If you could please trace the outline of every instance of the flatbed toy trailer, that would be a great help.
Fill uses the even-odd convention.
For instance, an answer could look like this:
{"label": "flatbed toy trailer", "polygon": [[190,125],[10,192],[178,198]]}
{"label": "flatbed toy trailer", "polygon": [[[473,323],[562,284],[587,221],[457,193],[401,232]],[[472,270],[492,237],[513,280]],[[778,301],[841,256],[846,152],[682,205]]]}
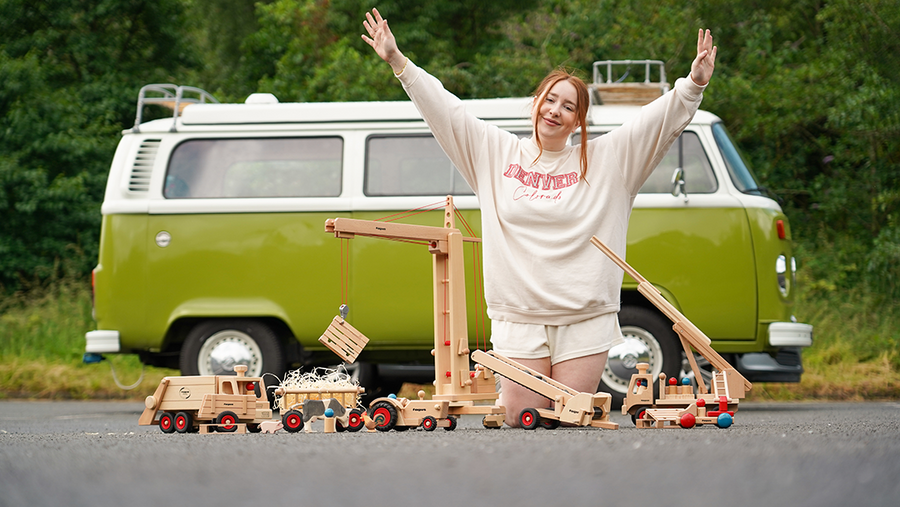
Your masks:
{"label": "flatbed toy trailer", "polygon": [[607,393],[591,393],[579,392],[557,381],[493,351],[486,352],[477,350],[472,353],[472,358],[476,363],[553,401],[555,409],[526,408],[518,415],[521,426],[525,429],[533,429],[540,425],[549,429],[557,428],[562,423],[611,429],[618,429],[618,424],[608,420],[611,407],[611,395]]}
{"label": "flatbed toy trailer", "polygon": [[349,387],[343,388],[335,387],[331,388],[279,388],[274,391],[275,396],[280,396],[278,403],[284,429],[291,433],[301,431],[306,423],[315,418],[324,416],[325,410],[331,408],[335,415],[335,429],[340,432],[347,430],[354,432],[359,431],[364,426],[363,413],[357,406],[359,396],[365,392],[365,388],[357,387]]}
{"label": "flatbed toy trailer", "polygon": [[158,425],[164,433],[184,433],[196,431],[207,434],[214,431],[243,433],[247,431],[259,432],[259,424],[273,417],[266,394],[262,378],[245,376],[248,366],[238,365],[233,368],[237,375],[164,377],[154,393],[145,399],[145,408],[139,419],[139,425]]}
{"label": "flatbed toy trailer", "polygon": [[[662,296],[660,292],[639,273],[596,237],[592,237],[591,242],[638,283],[638,291],[674,323],[672,328],[678,335],[700,391],[695,395],[690,385],[677,386],[677,381],[665,386],[665,374],[659,374],[659,399],[653,400],[653,377],[647,371],[650,366],[643,362],[638,365],[638,372],[632,376],[622,407],[622,414],[630,414],[638,428],[693,427],[699,420],[702,425],[715,417],[719,427],[728,427],[740,400],[753,385],[710,346],[711,340]],[[712,392],[708,391],[694,357],[693,349],[705,358],[715,370],[712,379]],[[706,406],[716,406],[718,410],[707,410]]]}

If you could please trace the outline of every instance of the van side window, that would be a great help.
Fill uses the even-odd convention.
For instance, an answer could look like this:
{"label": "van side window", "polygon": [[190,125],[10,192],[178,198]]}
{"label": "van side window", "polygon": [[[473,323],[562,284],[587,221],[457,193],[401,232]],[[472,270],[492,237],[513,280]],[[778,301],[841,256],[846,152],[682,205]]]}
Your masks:
{"label": "van side window", "polygon": [[[683,165],[685,184],[685,189],[688,194],[697,193],[713,193],[718,189],[717,181],[705,152],[696,133],[686,131],[681,136]],[[679,163],[679,141],[676,140],[645,183],[638,193],[670,193],[672,189],[672,176]],[[571,139],[573,144],[577,145],[580,141],[580,133],[576,132]],[[588,139],[593,139],[608,132],[591,132]]]}
{"label": "van side window", "polygon": [[175,148],[169,161],[163,193],[164,197],[171,199],[198,198],[302,197],[338,197],[341,193],[341,181],[343,140],[339,137],[318,137],[314,138],[272,138],[204,139],[184,141]]}
{"label": "van side window", "polygon": [[386,135],[367,138],[364,194],[368,196],[417,196],[474,195],[473,191],[431,135]]}
{"label": "van side window", "polygon": [[[692,132],[685,132],[681,135],[682,151],[682,160],[684,173],[685,189],[688,194],[707,193],[712,193],[716,191],[718,185],[708,158],[696,133]],[[672,177],[675,170],[679,165],[679,143],[677,139],[649,178],[641,188],[639,193],[670,193],[672,189]]]}

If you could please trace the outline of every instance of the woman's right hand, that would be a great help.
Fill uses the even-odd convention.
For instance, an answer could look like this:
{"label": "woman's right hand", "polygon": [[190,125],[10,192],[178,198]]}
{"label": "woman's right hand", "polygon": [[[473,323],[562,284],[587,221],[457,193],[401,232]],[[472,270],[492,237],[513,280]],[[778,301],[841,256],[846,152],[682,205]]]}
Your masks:
{"label": "woman's right hand", "polygon": [[373,8],[371,13],[367,12],[363,25],[368,33],[368,37],[364,34],[361,36],[364,41],[369,44],[382,59],[390,64],[395,74],[399,74],[405,68],[406,58],[397,47],[396,41],[389,27],[386,19],[383,19],[378,10]]}

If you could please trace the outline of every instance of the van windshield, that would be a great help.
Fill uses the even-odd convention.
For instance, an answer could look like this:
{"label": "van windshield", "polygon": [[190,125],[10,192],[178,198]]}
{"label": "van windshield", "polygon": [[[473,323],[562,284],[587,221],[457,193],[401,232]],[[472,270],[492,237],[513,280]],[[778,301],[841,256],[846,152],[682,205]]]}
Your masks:
{"label": "van windshield", "polygon": [[733,142],[722,122],[717,122],[712,125],[712,131],[716,142],[722,154],[725,161],[726,167],[732,181],[739,191],[743,193],[755,195],[765,195],[763,190],[759,186],[754,176],[744,158]]}

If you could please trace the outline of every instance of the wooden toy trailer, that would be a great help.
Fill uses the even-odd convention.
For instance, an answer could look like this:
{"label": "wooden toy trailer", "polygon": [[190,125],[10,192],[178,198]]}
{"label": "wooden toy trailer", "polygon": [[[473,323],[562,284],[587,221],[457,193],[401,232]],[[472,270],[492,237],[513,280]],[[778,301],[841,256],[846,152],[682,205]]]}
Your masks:
{"label": "wooden toy trailer", "polygon": [[164,377],[154,393],[145,399],[145,408],[139,419],[139,425],[150,425],[157,424],[164,433],[199,431],[205,434],[213,431],[242,433],[259,431],[259,423],[272,418],[272,414],[262,378],[245,376],[248,366],[238,365],[233,368],[237,375]]}
{"label": "wooden toy trailer", "polygon": [[277,388],[274,393],[279,396],[278,403],[284,429],[291,433],[300,431],[306,423],[318,417],[323,417],[326,409],[331,408],[335,414],[335,429],[339,432],[347,430],[354,432],[359,431],[364,426],[363,413],[357,406],[359,396],[365,392],[365,388],[357,387],[340,388]]}
{"label": "wooden toy trailer", "polygon": [[539,425],[549,429],[554,429],[561,423],[610,429],[618,429],[618,424],[608,420],[611,406],[611,395],[607,393],[586,393],[576,391],[517,362],[491,351],[485,352],[478,350],[471,355],[474,362],[553,401],[554,409],[525,408],[519,415],[519,422],[524,429],[534,429]]}
{"label": "wooden toy trailer", "polygon": [[[638,291],[643,295],[674,323],[673,330],[677,333],[695,378],[699,392],[695,395],[691,386],[665,385],[665,374],[659,374],[659,399],[653,400],[653,378],[647,372],[649,365],[642,363],[638,365],[638,372],[632,376],[622,407],[622,414],[630,414],[637,427],[649,428],[676,427],[692,427],[698,420],[702,424],[710,421],[713,416],[721,427],[729,426],[739,401],[753,385],[710,346],[711,340],[662,296],[658,290],[635,270],[597,238],[593,237],[590,241],[638,283]],[[705,358],[715,370],[713,374],[713,393],[708,392],[693,353],[693,349]],[[718,406],[718,410],[707,411],[707,405]],[[646,418],[651,422],[642,422]]]}

